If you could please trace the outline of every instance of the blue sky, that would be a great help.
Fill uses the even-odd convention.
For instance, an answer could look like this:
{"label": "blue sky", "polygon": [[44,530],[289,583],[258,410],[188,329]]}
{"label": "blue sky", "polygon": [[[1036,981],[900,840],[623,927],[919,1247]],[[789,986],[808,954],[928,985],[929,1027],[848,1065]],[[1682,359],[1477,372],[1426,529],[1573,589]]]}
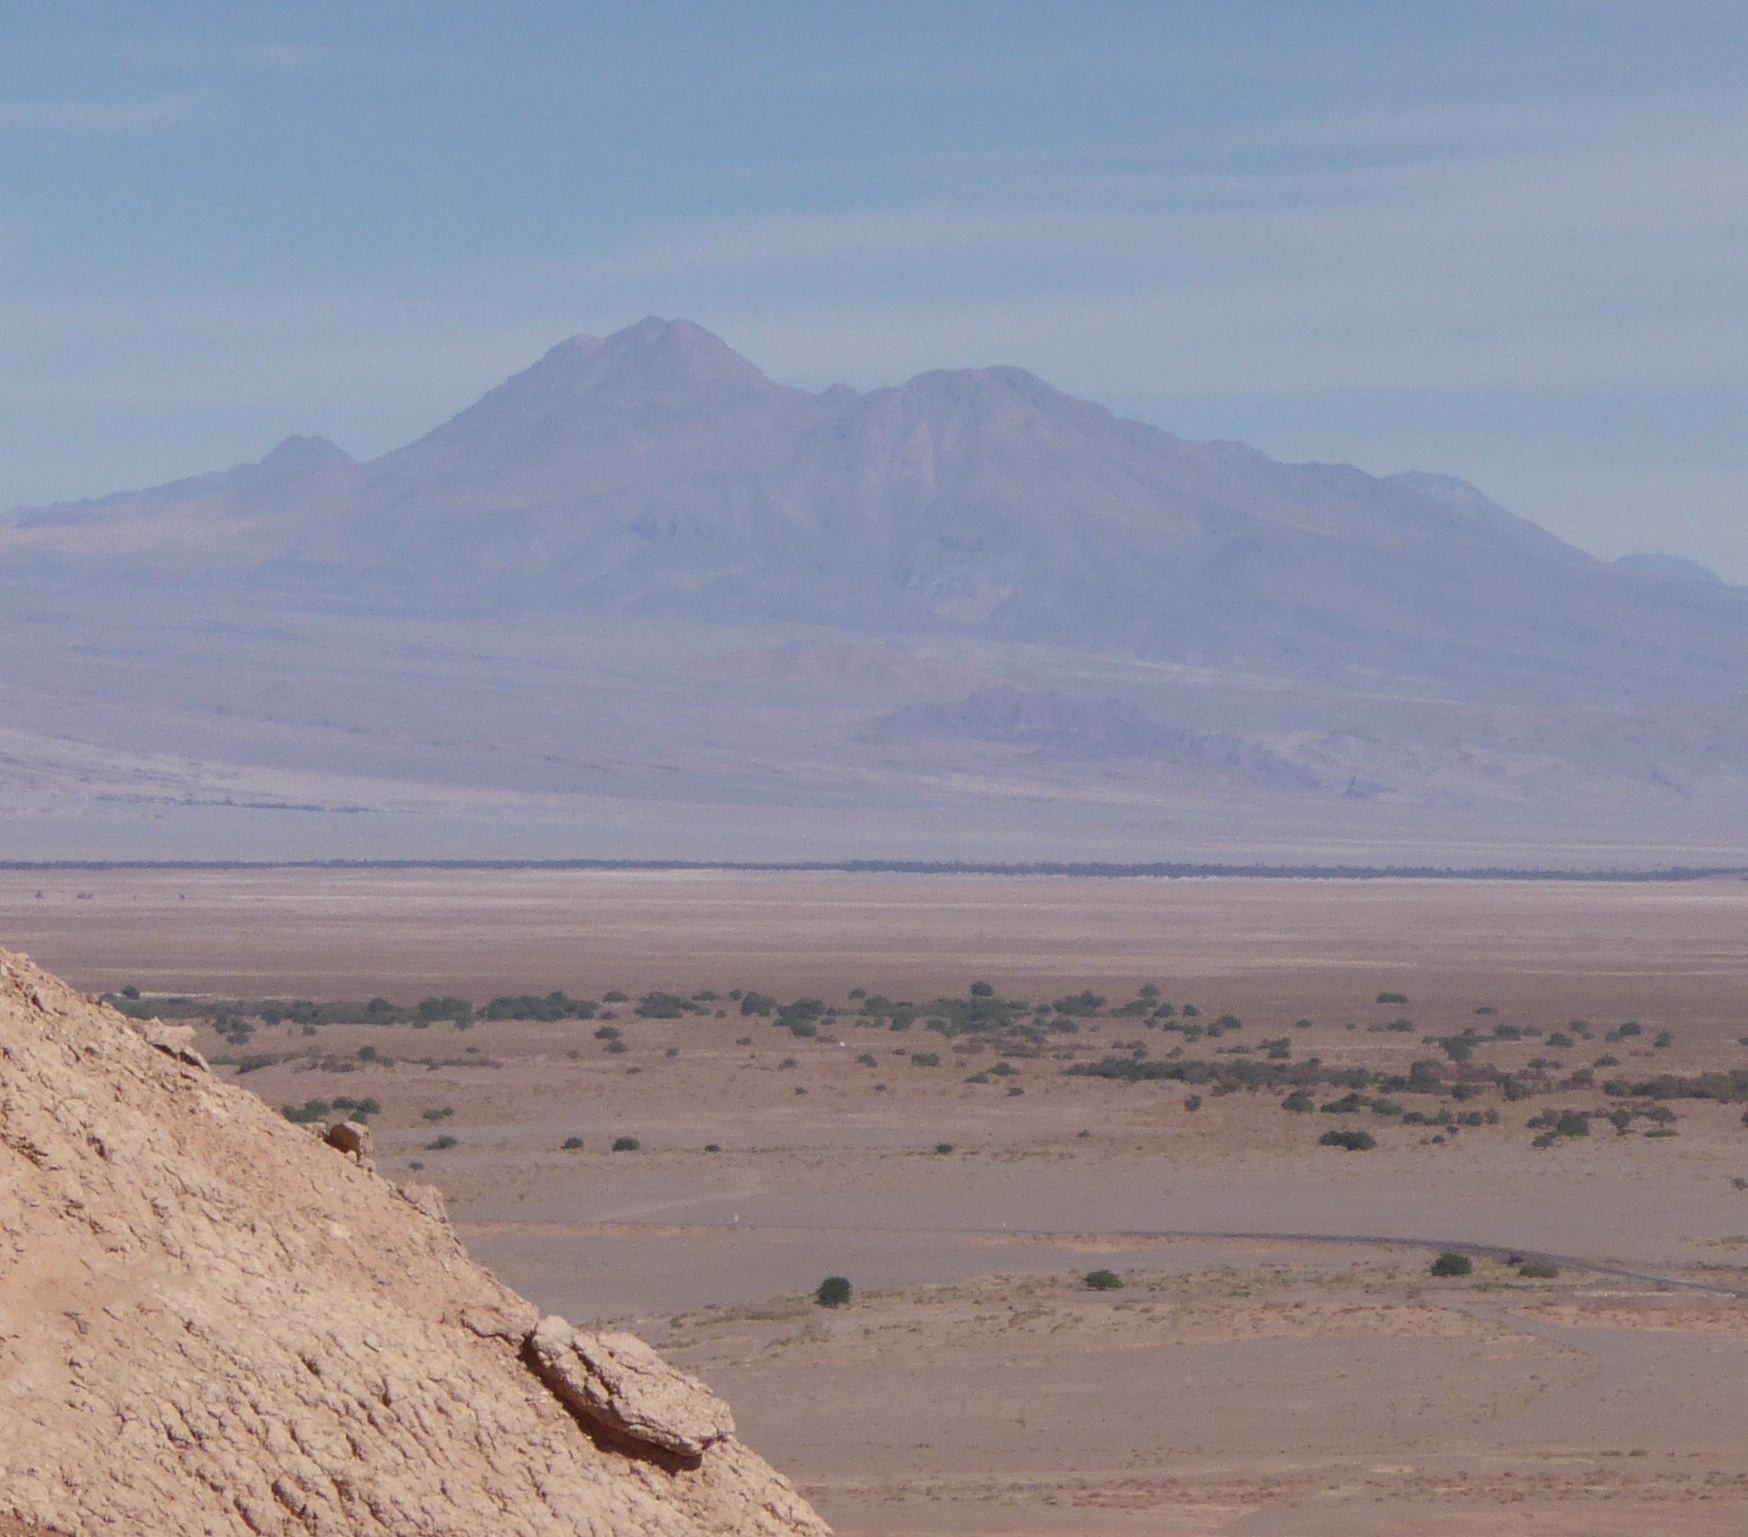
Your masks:
{"label": "blue sky", "polygon": [[929,367],[1008,362],[1186,436],[1244,438],[1279,456],[1453,471],[1598,554],[1667,548],[1748,582],[1748,8],[1736,3],[1299,4],[475,5],[420,3],[90,5],[12,0],[0,36],[0,505],[92,494],[257,457],[287,432],[320,431],[363,456],[413,438],[568,333],[613,330],[650,312],[698,319],[788,383],[881,385]]}

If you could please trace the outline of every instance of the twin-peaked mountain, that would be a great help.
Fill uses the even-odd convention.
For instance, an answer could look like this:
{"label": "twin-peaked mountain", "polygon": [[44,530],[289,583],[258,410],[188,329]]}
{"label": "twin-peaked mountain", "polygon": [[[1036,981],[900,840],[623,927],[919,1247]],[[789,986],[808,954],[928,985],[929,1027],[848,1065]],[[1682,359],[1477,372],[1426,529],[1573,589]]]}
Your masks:
{"label": "twin-peaked mountain", "polygon": [[1240,443],[1191,443],[1064,394],[1018,368],[938,372],[865,394],[839,385],[819,395],[781,386],[695,324],[650,319],[607,338],[574,337],[414,444],[362,464],[320,439],[289,439],[260,463],[93,503],[16,512],[0,520],[0,580],[11,586],[194,590],[290,608],[487,619],[520,613],[631,613],[742,625],[791,620],[886,636],[962,636],[1035,643],[1366,687],[1387,676],[1436,681],[1469,699],[1728,693],[1748,663],[1748,591],[1597,562],[1455,480],[1421,473],[1376,478],[1349,467],[1281,464]]}

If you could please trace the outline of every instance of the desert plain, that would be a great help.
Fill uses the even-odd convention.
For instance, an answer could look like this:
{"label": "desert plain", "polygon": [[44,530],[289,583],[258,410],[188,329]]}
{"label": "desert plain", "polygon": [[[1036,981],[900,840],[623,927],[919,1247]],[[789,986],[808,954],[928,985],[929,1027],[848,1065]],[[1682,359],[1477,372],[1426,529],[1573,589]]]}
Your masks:
{"label": "desert plain", "polygon": [[[1732,878],[1684,881],[1180,880],[697,871],[152,869],[0,873],[0,938],[87,989],[202,1017],[200,1050],[277,1106],[367,1099],[382,1172],[440,1183],[471,1252],[549,1311],[635,1329],[730,1400],[745,1439],[789,1474],[845,1537],[938,1533],[1735,1533],[1748,1522],[1748,1131],[1740,1102],[1608,1090],[1748,1069],[1748,883]],[[475,1017],[377,1023],[268,1022],[263,1001],[377,998],[406,1009],[426,998],[468,998]],[[1320,1080],[1300,1114],[1266,1073],[1315,1058],[1323,1070],[1410,1079],[1415,1061],[1440,1063],[1439,1086],[1358,1096]],[[1032,1035],[930,1030],[976,982],[1026,1004]],[[590,1018],[486,1018],[488,999],[558,991],[593,1004]],[[816,997],[809,1035],[741,1007],[749,990],[782,1004]],[[830,1274],[853,1281],[848,1307],[820,1308],[811,1293]],[[1444,1248],[1471,1259],[1466,1277],[1429,1273]],[[1549,1112],[1583,1115],[1588,1135],[1552,1135]],[[1324,1146],[1329,1130],[1365,1132],[1372,1149]],[[1165,1067],[1194,1059],[1217,1076],[1183,1082]]]}

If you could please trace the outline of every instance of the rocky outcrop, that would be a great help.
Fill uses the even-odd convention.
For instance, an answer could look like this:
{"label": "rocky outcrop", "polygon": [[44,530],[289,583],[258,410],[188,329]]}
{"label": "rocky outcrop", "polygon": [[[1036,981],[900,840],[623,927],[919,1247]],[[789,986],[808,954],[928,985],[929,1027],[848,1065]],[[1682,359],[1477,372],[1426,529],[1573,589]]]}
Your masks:
{"label": "rocky outcrop", "polygon": [[552,1316],[543,1319],[528,1338],[529,1357],[539,1375],[566,1404],[607,1435],[694,1459],[735,1433],[729,1408],[700,1381],[673,1368],[642,1340],[627,1333],[596,1334],[572,1328],[563,1318]]}
{"label": "rocky outcrop", "polygon": [[827,1529],[783,1478],[734,1438],[727,1408],[632,1337],[540,1328],[537,1310],[468,1259],[429,1187],[398,1188],[369,1168],[367,1143],[339,1151],[207,1071],[185,1041],[158,1041],[15,955],[0,955],[0,1532],[206,1534],[433,1537],[741,1533],[762,1537],[823,1537]]}

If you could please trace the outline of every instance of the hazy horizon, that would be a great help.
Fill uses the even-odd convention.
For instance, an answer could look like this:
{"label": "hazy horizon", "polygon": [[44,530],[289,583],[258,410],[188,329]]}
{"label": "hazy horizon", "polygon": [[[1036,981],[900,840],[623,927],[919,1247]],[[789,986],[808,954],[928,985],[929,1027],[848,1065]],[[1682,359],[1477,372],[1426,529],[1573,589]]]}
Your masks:
{"label": "hazy horizon", "polygon": [[1277,458],[1450,472],[1600,557],[1663,550],[1748,580],[1741,437],[1743,292],[1741,11],[1715,4],[1473,7],[1460,17],[1324,6],[1313,20],[1286,7],[953,9],[836,17],[767,5],[721,14],[679,5],[605,23],[553,5],[491,19],[463,7],[303,7],[298,16],[204,3],[171,20],[137,5],[95,19],[57,7],[22,7],[0,73],[0,132],[16,169],[5,206],[6,284],[0,303],[0,506],[68,500],[256,459],[287,433],[321,433],[362,458],[406,442],[568,333],[608,333],[646,313],[691,315],[788,384],[885,386],[927,368],[1008,363],[1184,437],[1247,440]]}

